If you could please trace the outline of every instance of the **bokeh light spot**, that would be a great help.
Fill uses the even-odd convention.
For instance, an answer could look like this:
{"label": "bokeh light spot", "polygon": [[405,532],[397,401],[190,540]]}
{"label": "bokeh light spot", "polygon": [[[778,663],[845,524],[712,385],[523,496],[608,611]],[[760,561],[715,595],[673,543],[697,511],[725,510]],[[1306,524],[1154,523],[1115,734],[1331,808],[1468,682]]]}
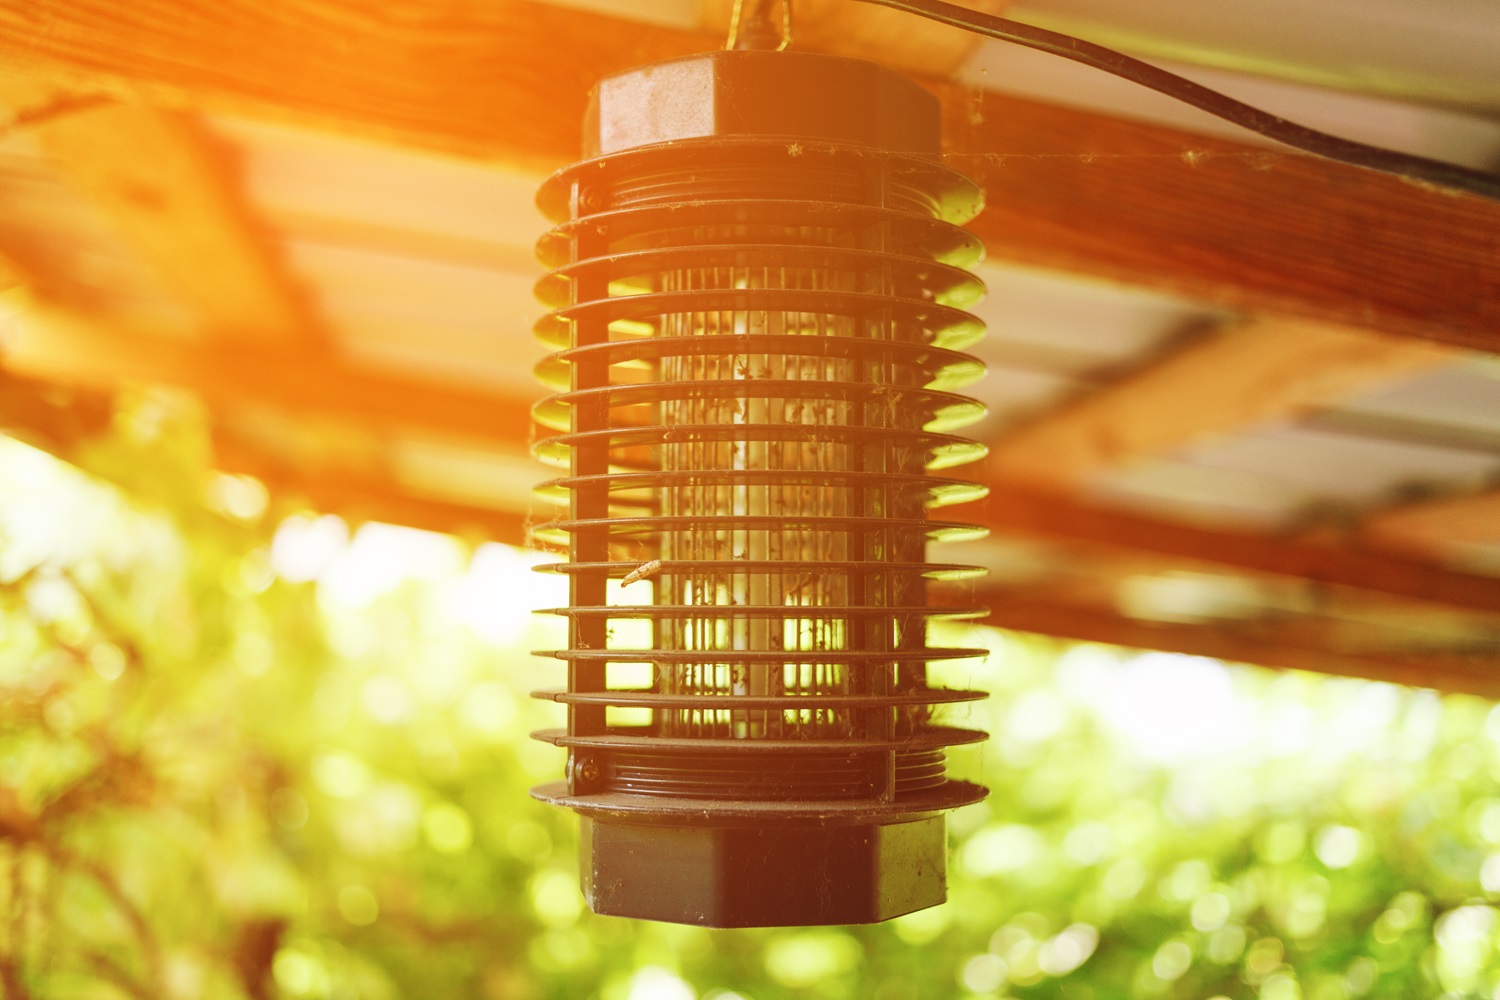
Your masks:
{"label": "bokeh light spot", "polygon": [[1259,993],[1259,1000],[1301,1000],[1302,995],[1298,981],[1293,976],[1286,972],[1277,972],[1266,978]]}
{"label": "bokeh light spot", "polygon": [[1154,954],[1151,963],[1152,973],[1159,979],[1165,982],[1172,982],[1182,977],[1191,966],[1193,955],[1188,945],[1182,941],[1170,940],[1161,945]]}
{"label": "bokeh light spot", "polygon": [[324,573],[345,550],[349,543],[348,527],[343,520],[333,515],[314,516],[299,514],[287,518],[278,529],[271,545],[271,564],[277,574],[289,582],[296,583],[310,582]]}
{"label": "bokeh light spot", "polygon": [[277,951],[272,964],[272,976],[279,987],[292,997],[320,997],[328,994],[329,976],[326,968],[318,958],[298,948],[283,948]]}
{"label": "bokeh light spot", "polygon": [[315,782],[325,794],[337,799],[353,799],[364,793],[370,785],[370,774],[364,762],[351,754],[340,752],[330,752],[316,755],[312,763],[312,774]]}
{"label": "bokeh light spot", "polygon": [[1204,932],[1215,931],[1224,925],[1231,913],[1231,902],[1223,893],[1211,892],[1203,895],[1194,901],[1190,914],[1191,923],[1195,929]]}
{"label": "bokeh light spot", "polygon": [[1331,825],[1320,830],[1315,841],[1315,852],[1320,861],[1329,869],[1341,869],[1350,866],[1359,857],[1363,843],[1363,835],[1357,830],[1351,827],[1342,825]]}
{"label": "bokeh light spot", "polygon": [[472,823],[467,812],[453,803],[438,803],[430,806],[425,810],[422,821],[423,831],[428,842],[434,849],[442,853],[457,854],[468,850],[472,842]]}
{"label": "bokeh light spot", "polygon": [[1099,933],[1093,926],[1085,923],[1074,923],[1043,944],[1038,955],[1039,966],[1047,975],[1057,977],[1067,975],[1080,967],[1091,957],[1098,945]]}
{"label": "bokeh light spot", "polygon": [[962,847],[961,862],[969,873],[980,877],[1019,871],[1036,863],[1045,847],[1040,834],[1030,827],[1018,824],[986,826],[970,838]]}
{"label": "bokeh light spot", "polygon": [[1064,853],[1077,864],[1084,866],[1096,864],[1108,854],[1111,840],[1109,827],[1102,822],[1090,821],[1078,825],[1069,831],[1063,842]]}
{"label": "bokeh light spot", "polygon": [[105,642],[96,644],[89,650],[88,661],[95,673],[102,679],[108,682],[116,680],[124,673],[127,663],[125,655],[119,647],[112,643]]}
{"label": "bokeh light spot", "polygon": [[577,922],[583,911],[585,905],[576,875],[570,871],[551,868],[538,872],[531,881],[530,892],[532,907],[543,924],[552,927],[570,926]]}
{"label": "bokeh light spot", "polygon": [[378,901],[372,891],[361,885],[348,885],[340,889],[337,898],[337,907],[342,917],[349,923],[356,926],[368,926],[377,920],[379,913]]}
{"label": "bokeh light spot", "polygon": [[808,931],[774,939],[767,945],[764,958],[767,974],[782,985],[794,989],[806,988],[850,973],[861,961],[861,952],[857,943],[843,934],[820,931]]}
{"label": "bokeh light spot", "polygon": [[895,918],[890,924],[897,937],[908,944],[919,945],[926,944],[937,939],[948,929],[950,922],[949,906],[939,906],[913,912]]}
{"label": "bokeh light spot", "polygon": [[1006,980],[1007,966],[1004,960],[993,954],[985,953],[970,957],[962,966],[959,978],[961,985],[975,993],[991,993],[999,990]]}
{"label": "bokeh light spot", "polygon": [[209,505],[221,513],[245,523],[252,523],[260,518],[266,509],[269,497],[266,489],[260,481],[250,476],[222,473],[214,473],[210,476],[206,491]]}
{"label": "bokeh light spot", "polygon": [[692,986],[678,976],[667,970],[655,966],[639,969],[631,979],[627,1000],[697,1000],[697,995]]}
{"label": "bokeh light spot", "polygon": [[1494,894],[1500,894],[1500,851],[1489,855],[1481,866],[1480,873],[1481,886],[1487,892]]}
{"label": "bokeh light spot", "polygon": [[1344,974],[1343,980],[1345,988],[1350,997],[1356,998],[1371,992],[1379,976],[1379,965],[1373,958],[1362,956],[1351,962]]}

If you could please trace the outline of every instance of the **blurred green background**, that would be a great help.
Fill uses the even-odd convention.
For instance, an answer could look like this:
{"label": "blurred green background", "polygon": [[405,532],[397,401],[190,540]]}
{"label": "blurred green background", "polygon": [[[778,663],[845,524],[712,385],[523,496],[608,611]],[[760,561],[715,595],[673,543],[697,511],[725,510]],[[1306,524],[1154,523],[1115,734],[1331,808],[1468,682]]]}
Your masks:
{"label": "blurred green background", "polygon": [[994,733],[989,744],[951,754],[953,772],[991,787],[989,801],[952,815],[948,904],[873,927],[718,931],[593,916],[577,890],[576,818],[530,800],[528,787],[561,776],[562,752],[526,738],[559,710],[527,699],[530,689],[559,684],[556,668],[527,654],[560,639],[530,608],[565,603],[534,553],[376,524],[353,527],[268,496],[256,481],[210,472],[204,420],[189,403],[146,393],[121,406],[110,431],[64,463],[15,440],[0,437],[0,983],[7,1000],[132,998],[762,1000],[786,997],[892,999],[994,997],[1317,1000],[1500,996],[1500,712],[1480,699],[966,628],[952,638],[993,651],[936,678],[992,692],[956,718]]}

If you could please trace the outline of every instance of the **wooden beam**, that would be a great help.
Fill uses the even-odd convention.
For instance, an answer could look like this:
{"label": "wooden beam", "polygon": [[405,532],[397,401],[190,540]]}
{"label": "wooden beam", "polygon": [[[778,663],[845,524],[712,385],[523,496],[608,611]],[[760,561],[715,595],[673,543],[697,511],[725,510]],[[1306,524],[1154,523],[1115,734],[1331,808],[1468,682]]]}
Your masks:
{"label": "wooden beam", "polygon": [[47,68],[96,74],[111,81],[102,88],[171,105],[235,112],[549,171],[577,157],[587,90],[602,76],[645,63],[722,47],[722,35],[690,33],[524,0],[455,5],[444,0],[396,0],[372,6],[359,0],[300,0],[294,3],[238,0],[138,0],[125,9],[109,0],[0,0],[0,53]]}
{"label": "wooden beam", "polygon": [[1149,553],[1204,565],[1214,565],[1364,590],[1482,612],[1500,612],[1500,577],[1463,573],[1406,556],[1347,545],[1327,545],[1287,538],[1201,527],[1082,503],[1066,496],[994,478],[989,497],[961,516],[986,525],[995,533],[1104,546],[1115,550]]}
{"label": "wooden beam", "polygon": [[216,336],[291,344],[310,338],[314,323],[302,295],[258,232],[227,169],[187,117],[139,105],[106,103],[36,122],[28,128],[71,186],[104,214],[161,280],[167,292],[187,308],[204,330]]}
{"label": "wooden beam", "polygon": [[1491,652],[1472,655],[1442,654],[1353,653],[1313,647],[1280,638],[1274,623],[1193,625],[1144,621],[1084,607],[1009,600],[1003,594],[989,593],[992,610],[985,623],[1007,629],[1147,650],[1174,652],[1269,667],[1341,675],[1495,698],[1500,697],[1500,655]]}
{"label": "wooden beam", "polygon": [[1057,490],[1075,490],[1095,474],[1137,458],[1162,455],[1207,437],[1266,421],[1293,418],[1312,407],[1337,402],[1359,390],[1455,360],[1459,352],[1431,344],[1320,324],[1281,320],[1262,320],[1228,326],[1193,340],[1140,371],[1069,402],[991,443],[990,469],[1002,476]]}
{"label": "wooden beam", "polygon": [[[796,0],[794,6],[793,47],[874,60],[909,73],[942,78],[952,76],[984,41],[980,35],[889,9],[857,6],[847,0]],[[702,0],[703,26],[726,38],[736,0]],[[960,6],[993,14],[1003,13],[1009,0],[960,0]]]}
{"label": "wooden beam", "polygon": [[1482,492],[1444,497],[1398,506],[1369,515],[1360,523],[1359,534],[1373,544],[1421,557],[1442,559],[1453,555],[1456,547],[1469,544],[1500,544],[1500,490],[1490,489]]}
{"label": "wooden beam", "polygon": [[[6,359],[6,366],[18,373],[79,383],[112,385],[124,380],[160,381],[196,388],[211,404],[218,399],[261,400],[294,410],[365,420],[377,426],[410,426],[515,449],[531,414],[510,400],[463,388],[406,379],[348,367],[335,359],[249,350],[206,349],[149,338],[110,334],[75,318],[54,315],[46,324],[31,320]],[[990,496],[970,515],[998,533],[1083,543],[1349,587],[1479,611],[1500,611],[1500,579],[1450,570],[1419,560],[1372,550],[1203,528],[1082,504],[1059,495],[996,479]]]}
{"label": "wooden beam", "polygon": [[183,386],[200,394],[210,406],[222,401],[254,401],[268,403],[297,412],[359,421],[378,429],[401,427],[424,429],[450,437],[504,446],[505,451],[521,454],[531,422],[530,410],[511,398],[453,384],[403,377],[351,365],[325,351],[305,347],[294,350],[277,350],[249,344],[200,344],[120,330],[91,319],[39,305],[27,313],[0,359],[5,369],[18,374],[70,384],[113,387],[127,381],[154,382]]}
{"label": "wooden beam", "polygon": [[320,512],[337,514],[353,521],[373,520],[464,536],[479,535],[494,541],[523,547],[529,544],[529,520],[526,513],[413,495],[399,482],[386,475],[352,472],[346,469],[316,470],[300,468],[245,442],[218,426],[213,435],[215,465],[223,471],[249,475],[261,480],[272,493],[301,497]]}
{"label": "wooden beam", "polygon": [[[320,511],[339,514],[353,521],[376,520],[466,536],[481,535],[489,539],[518,546],[529,544],[526,512],[453,502],[413,494],[394,477],[346,463],[315,469],[300,466],[282,454],[255,445],[220,422],[213,427],[214,463],[221,471],[251,475],[262,480],[273,493],[299,495]],[[53,384],[0,371],[0,432],[24,440],[67,461],[76,461],[82,446],[109,430],[115,409],[113,397],[107,392]]]}
{"label": "wooden beam", "polygon": [[978,178],[988,192],[987,209],[971,228],[984,237],[991,258],[1149,287],[1253,314],[1284,316],[1431,340],[1462,348],[1500,353],[1500,202],[1449,192],[1297,153],[1251,147],[1174,130],[944,85],[934,88],[944,100],[950,164]]}
{"label": "wooden beam", "polygon": [[[1500,352],[1500,203],[1433,190],[1351,167],[946,84],[932,86],[945,105],[951,163],[981,179],[990,207],[975,225],[995,258],[1156,288],[1247,312],[1286,315]],[[645,62],[720,47],[723,36],[685,33],[522,0],[456,6],[439,0],[402,0],[373,7],[355,0],[266,3],[249,0],[135,0],[124,8],[113,0],[0,0],[0,54],[41,68],[95,74],[117,87],[177,105],[238,112],[547,170],[575,158],[586,89],[600,76]]]}
{"label": "wooden beam", "polygon": [[67,457],[80,442],[100,435],[110,427],[114,414],[113,399],[105,393],[62,386],[25,378],[0,370],[0,431],[60,457]]}

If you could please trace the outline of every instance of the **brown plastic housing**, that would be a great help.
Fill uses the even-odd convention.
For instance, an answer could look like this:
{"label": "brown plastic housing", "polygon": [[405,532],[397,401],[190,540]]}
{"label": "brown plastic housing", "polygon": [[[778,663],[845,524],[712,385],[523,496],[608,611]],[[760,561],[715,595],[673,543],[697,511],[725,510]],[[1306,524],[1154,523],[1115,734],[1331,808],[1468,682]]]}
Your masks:
{"label": "brown plastic housing", "polygon": [[982,486],[934,473],[981,457],[983,448],[953,432],[984,413],[961,389],[984,372],[966,350],[983,328],[964,308],[983,293],[968,270],[982,250],[959,226],[981,208],[977,187],[939,162],[938,103],[919,87],[872,63],[784,52],[730,51],[677,60],[611,77],[596,87],[584,134],[589,158],[549,178],[537,200],[557,226],[538,246],[549,272],[537,292],[552,310],[536,331],[553,352],[537,373],[556,392],[536,407],[537,422],[552,431],[534,450],[566,473],[538,489],[561,509],[536,537],[567,548],[568,560],[545,568],[569,579],[569,648],[542,653],[567,664],[567,689],[537,693],[567,707],[567,727],[535,735],[569,750],[567,779],[533,793],[583,814],[583,889],[596,912],[719,927],[873,922],[943,901],[946,810],[981,799],[984,789],[946,777],[944,748],[983,739],[984,733],[941,725],[938,712],[981,695],[928,686],[928,663],[983,655],[983,650],[929,645],[926,628],[933,619],[979,617],[981,609],[929,605],[929,583],[978,575],[978,568],[928,560],[927,542],[981,536],[980,528],[932,515],[937,508],[983,497]]}

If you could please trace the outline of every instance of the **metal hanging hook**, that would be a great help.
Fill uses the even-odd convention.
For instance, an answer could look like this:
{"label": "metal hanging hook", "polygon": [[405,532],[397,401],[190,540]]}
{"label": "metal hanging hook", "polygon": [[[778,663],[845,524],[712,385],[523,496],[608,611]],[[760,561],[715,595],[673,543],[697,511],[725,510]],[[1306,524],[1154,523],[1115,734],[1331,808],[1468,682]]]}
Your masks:
{"label": "metal hanging hook", "polygon": [[791,42],[793,29],[792,0],[779,0],[781,14],[779,28],[775,23],[771,13],[777,5],[778,0],[735,0],[725,50],[785,50]]}

